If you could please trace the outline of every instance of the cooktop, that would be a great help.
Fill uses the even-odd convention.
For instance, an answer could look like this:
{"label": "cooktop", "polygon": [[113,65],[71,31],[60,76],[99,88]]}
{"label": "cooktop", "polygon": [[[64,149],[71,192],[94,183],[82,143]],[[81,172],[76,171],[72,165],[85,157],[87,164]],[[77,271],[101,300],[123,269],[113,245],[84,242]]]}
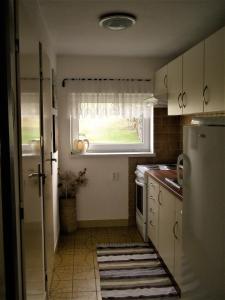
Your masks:
{"label": "cooktop", "polygon": [[141,172],[143,173],[148,170],[176,170],[177,166],[176,164],[150,164],[148,165],[137,165],[136,169]]}

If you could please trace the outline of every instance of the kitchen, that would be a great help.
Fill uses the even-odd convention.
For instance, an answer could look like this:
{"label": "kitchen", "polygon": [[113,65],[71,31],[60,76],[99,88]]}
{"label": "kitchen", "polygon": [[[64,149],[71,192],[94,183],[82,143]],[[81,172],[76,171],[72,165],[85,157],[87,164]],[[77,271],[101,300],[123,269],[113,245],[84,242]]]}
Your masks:
{"label": "kitchen", "polygon": [[[18,117],[18,128],[12,135],[18,134],[17,144],[18,170],[19,183],[15,181],[15,200],[20,194],[20,220],[16,222],[17,234],[10,237],[18,245],[13,263],[18,278],[14,278],[13,284],[19,288],[9,289],[9,273],[5,272],[5,294],[1,291],[1,299],[96,299],[210,299],[224,299],[224,218],[224,175],[225,62],[225,1],[140,1],[105,1],[22,1],[18,2],[18,28],[15,32],[20,45],[16,57],[19,68],[15,69],[17,80],[16,86]],[[76,223],[74,232],[66,235],[62,233],[61,198],[59,186],[61,174],[79,174],[85,167],[87,182],[78,189],[74,214]],[[7,193],[4,173],[1,169],[2,193]],[[10,254],[13,248],[5,242],[3,252]],[[5,271],[11,266],[5,253]],[[3,218],[3,234],[7,234],[6,222]],[[7,208],[4,203],[2,215],[6,215]],[[109,268],[110,262],[115,268]]]}

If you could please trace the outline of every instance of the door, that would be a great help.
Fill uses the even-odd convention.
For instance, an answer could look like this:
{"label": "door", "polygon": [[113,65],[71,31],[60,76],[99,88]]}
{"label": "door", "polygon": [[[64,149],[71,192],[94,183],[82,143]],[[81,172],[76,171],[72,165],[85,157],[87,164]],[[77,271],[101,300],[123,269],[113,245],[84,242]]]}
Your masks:
{"label": "door", "polygon": [[19,59],[20,63],[21,123],[22,147],[22,165],[23,187],[23,203],[24,217],[21,224],[22,228],[23,256],[24,265],[23,266],[25,293],[26,299],[33,299],[33,297],[40,299],[45,299],[46,290],[45,283],[45,262],[44,239],[43,191],[43,143],[42,128],[43,124],[42,107],[43,98],[42,97],[42,84],[40,76],[41,56],[41,46],[37,38],[38,35],[32,23],[32,15],[22,1],[20,3],[20,27],[19,37],[20,41],[20,54]]}
{"label": "door", "polygon": [[183,191],[184,195],[183,210],[183,245],[185,269],[185,273],[182,280],[183,284],[183,291],[188,291],[189,299],[208,299],[212,300],[225,299],[225,290],[224,281],[225,267],[224,263],[225,255],[224,229],[225,211],[225,189],[224,185],[225,171],[225,127],[215,126],[184,126],[184,168]]}
{"label": "door", "polygon": [[42,62],[41,66],[42,74],[43,101],[43,161],[43,168],[45,176],[43,193],[44,201],[44,214],[45,242],[46,264],[47,277],[48,289],[50,286],[52,275],[53,268],[54,246],[54,241],[53,218],[53,206],[52,183],[52,179],[53,165],[57,161],[52,156],[52,91],[52,85],[51,66],[49,58],[46,51],[44,47],[42,49]]}
{"label": "door", "polygon": [[224,39],[225,32],[225,28],[222,28],[214,34],[205,40],[205,58],[204,60],[205,64],[204,81],[203,94],[204,108],[204,112],[208,112],[219,111],[225,110],[224,89],[224,63],[225,59],[224,55],[225,51],[225,37]]}
{"label": "door", "polygon": [[159,200],[159,236],[158,245],[159,252],[161,256],[171,273],[174,274],[174,240],[173,229],[175,218],[175,199],[173,195],[160,185]]}
{"label": "door", "polygon": [[183,114],[199,113],[203,111],[203,97],[202,93],[203,81],[203,71],[204,73],[203,65],[204,61],[203,57],[204,51],[204,42],[201,42],[183,54],[183,92],[182,96],[183,104]]}
{"label": "door", "polygon": [[182,92],[182,56],[180,56],[168,64],[168,115],[180,115],[183,113]]}

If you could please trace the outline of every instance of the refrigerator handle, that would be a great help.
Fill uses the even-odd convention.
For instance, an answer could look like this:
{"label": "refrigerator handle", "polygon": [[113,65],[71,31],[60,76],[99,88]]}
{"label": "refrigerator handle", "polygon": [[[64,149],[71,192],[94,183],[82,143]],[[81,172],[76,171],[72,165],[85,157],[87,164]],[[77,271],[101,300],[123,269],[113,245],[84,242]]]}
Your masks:
{"label": "refrigerator handle", "polygon": [[183,165],[180,163],[182,162],[184,158],[184,154],[183,153],[179,155],[177,161],[177,180],[180,186],[184,185],[183,184],[183,178],[180,176],[183,172]]}

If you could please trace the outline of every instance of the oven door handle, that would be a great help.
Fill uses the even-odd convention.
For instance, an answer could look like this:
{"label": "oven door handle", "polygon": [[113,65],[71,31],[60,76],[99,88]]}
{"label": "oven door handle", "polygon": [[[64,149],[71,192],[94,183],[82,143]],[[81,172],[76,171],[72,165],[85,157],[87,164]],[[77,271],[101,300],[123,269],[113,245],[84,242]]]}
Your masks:
{"label": "oven door handle", "polygon": [[136,179],[135,178],[135,183],[140,186],[142,187],[146,186],[144,185],[146,184],[142,183]]}

